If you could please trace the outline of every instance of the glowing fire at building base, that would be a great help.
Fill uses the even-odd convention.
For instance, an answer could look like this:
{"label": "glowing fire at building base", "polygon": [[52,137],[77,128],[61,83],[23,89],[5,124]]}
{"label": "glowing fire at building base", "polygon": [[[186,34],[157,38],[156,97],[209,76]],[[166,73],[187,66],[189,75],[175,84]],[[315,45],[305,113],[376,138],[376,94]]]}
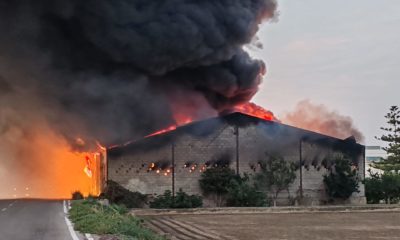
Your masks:
{"label": "glowing fire at building base", "polygon": [[[35,198],[66,199],[71,198],[73,192],[77,191],[81,192],[84,196],[93,195],[99,195],[105,181],[106,153],[104,148],[97,149],[96,152],[80,152],[72,150],[66,140],[45,127],[38,127],[31,132],[32,137],[28,138],[24,136],[18,139],[16,134],[9,138],[18,140],[18,151],[11,155],[5,155],[0,153],[0,160],[2,160],[0,167],[0,198]],[[2,147],[17,143],[2,139]],[[15,160],[8,165],[4,165],[7,159]],[[86,174],[90,172],[90,177]]]}

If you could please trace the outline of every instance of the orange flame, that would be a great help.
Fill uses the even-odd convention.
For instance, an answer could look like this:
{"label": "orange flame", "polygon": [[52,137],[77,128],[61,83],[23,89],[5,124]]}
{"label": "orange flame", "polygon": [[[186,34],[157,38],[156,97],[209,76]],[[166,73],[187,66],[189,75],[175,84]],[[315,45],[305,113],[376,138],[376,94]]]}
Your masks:
{"label": "orange flame", "polygon": [[[278,120],[271,111],[269,111],[260,106],[259,106],[254,103],[249,102],[241,105],[235,106],[234,111],[243,113],[252,116],[265,120],[270,121],[278,121]],[[183,114],[175,114],[174,116],[176,124],[170,126],[164,129],[155,132],[145,136],[146,138],[166,133],[171,131],[176,130],[177,127],[191,123],[193,120],[191,117],[182,115]]]}
{"label": "orange flame", "polygon": [[236,106],[234,110],[238,112],[240,112],[249,115],[266,120],[271,121],[277,121],[277,119],[272,112],[267,110],[262,107],[250,102],[248,103]]}
{"label": "orange flame", "polygon": [[[11,180],[9,186],[2,184],[0,187],[0,198],[19,198],[23,197],[40,198],[54,198],[58,199],[65,198],[71,198],[72,192],[77,191],[81,192],[84,196],[93,195],[98,195],[101,189],[100,185],[102,182],[100,173],[101,165],[105,160],[105,152],[98,148],[98,154],[91,152],[84,153],[73,150],[65,139],[46,127],[38,126],[32,132],[32,137],[28,139],[22,138],[19,145],[20,153],[17,157],[29,159],[26,161],[15,161],[15,166],[12,173],[7,175]],[[92,177],[88,177],[87,172],[81,171],[86,168],[91,173]],[[80,145],[85,145],[84,139],[77,139]]]}
{"label": "orange flame", "polygon": [[175,130],[177,127],[191,123],[194,120],[189,116],[185,116],[181,114],[178,113],[174,115],[175,122],[176,123],[168,127],[150,134],[145,136],[146,138],[149,137],[162,134]]}
{"label": "orange flame", "polygon": [[145,137],[149,137],[162,134],[165,133],[175,130],[177,127],[177,125],[172,125],[166,128],[155,132],[151,134],[145,136]]}

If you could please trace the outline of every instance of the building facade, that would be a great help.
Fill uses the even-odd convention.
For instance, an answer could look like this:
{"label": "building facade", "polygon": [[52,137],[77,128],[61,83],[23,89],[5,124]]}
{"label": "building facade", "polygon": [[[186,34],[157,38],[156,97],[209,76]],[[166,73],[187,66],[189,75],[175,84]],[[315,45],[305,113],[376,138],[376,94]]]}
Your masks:
{"label": "building facade", "polygon": [[[213,165],[227,165],[238,173],[254,174],[260,170],[259,162],[266,160],[270,156],[279,156],[297,165],[296,180],[290,187],[288,193],[282,193],[280,197],[282,204],[290,199],[302,197],[304,203],[319,205],[327,201],[323,181],[323,177],[334,163],[333,159],[336,154],[341,154],[351,157],[354,166],[358,168],[360,180],[364,178],[364,157],[365,150],[364,146],[358,144],[352,139],[342,140],[271,121],[267,121],[240,113],[234,113],[229,115],[190,124],[180,127],[173,131],[143,139],[122,147],[118,147],[108,150],[108,178],[120,184],[131,191],[137,191],[147,194],[161,194],[166,190],[177,191],[181,189],[190,194],[201,194],[198,181],[203,171]],[[364,192],[364,187],[360,182],[360,192],[351,197],[351,202],[358,203],[365,203]]]}

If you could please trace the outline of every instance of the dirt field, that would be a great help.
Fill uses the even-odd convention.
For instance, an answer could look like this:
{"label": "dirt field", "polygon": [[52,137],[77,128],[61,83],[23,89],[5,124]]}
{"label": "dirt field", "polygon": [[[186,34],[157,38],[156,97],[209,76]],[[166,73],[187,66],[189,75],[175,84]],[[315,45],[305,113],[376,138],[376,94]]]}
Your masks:
{"label": "dirt field", "polygon": [[186,240],[191,239],[223,239],[228,240],[289,239],[302,239],[306,240],[321,239],[333,239],[337,240],[356,239],[400,239],[400,212],[372,212],[338,212],[276,213],[240,214],[184,214],[156,216],[146,217],[149,226],[159,232],[169,233],[172,239]]}

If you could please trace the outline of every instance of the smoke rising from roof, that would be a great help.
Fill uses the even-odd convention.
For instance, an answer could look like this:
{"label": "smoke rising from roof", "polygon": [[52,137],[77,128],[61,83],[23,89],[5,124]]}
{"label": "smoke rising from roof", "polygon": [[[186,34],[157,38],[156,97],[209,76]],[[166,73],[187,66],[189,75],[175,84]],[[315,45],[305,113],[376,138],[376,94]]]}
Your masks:
{"label": "smoke rising from roof", "polygon": [[326,106],[322,105],[318,105],[313,103],[309,100],[304,100],[299,102],[293,111],[288,113],[280,119],[284,122],[284,123],[298,127],[321,133],[326,135],[333,136],[341,139],[345,139],[353,135],[358,142],[362,142],[364,138],[363,134],[355,127],[351,118],[347,116],[344,116],[334,111],[330,111]]}
{"label": "smoke rising from roof", "polygon": [[[106,145],[124,142],[136,136],[143,136],[174,121],[172,108],[179,103],[170,100],[187,99],[196,115],[215,113],[228,109],[237,104],[249,101],[258,89],[265,66],[262,61],[253,59],[241,48],[252,41],[262,20],[273,18],[277,6],[275,0],[165,0],[161,1],[133,0],[110,1],[102,0],[49,0],[35,1],[31,0],[9,1],[1,0],[0,5],[0,98],[5,95],[8,100],[1,99],[0,108],[14,110],[7,115],[16,115],[29,128],[26,123],[38,118],[71,142],[78,137],[88,140],[97,140]],[[1,122],[0,131],[11,123]],[[170,96],[171,92],[182,96]]]}

